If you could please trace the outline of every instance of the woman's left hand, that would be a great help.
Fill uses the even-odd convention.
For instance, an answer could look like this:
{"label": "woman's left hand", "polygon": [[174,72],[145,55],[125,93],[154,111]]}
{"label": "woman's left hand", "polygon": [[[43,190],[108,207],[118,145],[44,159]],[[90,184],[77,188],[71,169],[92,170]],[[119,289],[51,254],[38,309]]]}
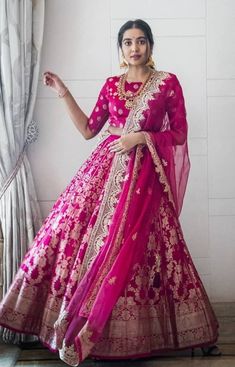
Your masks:
{"label": "woman's left hand", "polygon": [[127,152],[133,148],[135,146],[140,143],[141,143],[139,134],[137,133],[129,133],[129,134],[121,136],[120,138],[115,140],[109,144],[109,147],[111,152],[115,152],[118,154],[122,154]]}

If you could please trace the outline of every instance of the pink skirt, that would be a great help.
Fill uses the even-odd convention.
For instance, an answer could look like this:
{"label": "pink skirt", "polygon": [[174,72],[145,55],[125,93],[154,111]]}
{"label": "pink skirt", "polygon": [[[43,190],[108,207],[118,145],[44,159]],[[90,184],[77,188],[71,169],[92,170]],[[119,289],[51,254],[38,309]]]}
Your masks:
{"label": "pink skirt", "polygon": [[[112,136],[99,144],[58,199],[37,235],[20,268],[10,289],[0,305],[0,324],[9,329],[24,333],[37,335],[43,343],[53,351],[58,350],[54,325],[69,302],[81,281],[102,247],[109,230],[110,223],[118,201],[118,195],[104,205],[104,197],[107,193],[107,184],[115,154],[110,152],[107,146]],[[91,351],[92,356],[107,358],[123,358],[152,355],[164,350],[173,350],[214,343],[218,336],[218,324],[207,295],[193,263],[183,237],[178,219],[165,196],[163,195],[159,209],[152,218],[146,250],[140,263],[135,265],[131,277],[114,307],[103,332],[102,336]]]}

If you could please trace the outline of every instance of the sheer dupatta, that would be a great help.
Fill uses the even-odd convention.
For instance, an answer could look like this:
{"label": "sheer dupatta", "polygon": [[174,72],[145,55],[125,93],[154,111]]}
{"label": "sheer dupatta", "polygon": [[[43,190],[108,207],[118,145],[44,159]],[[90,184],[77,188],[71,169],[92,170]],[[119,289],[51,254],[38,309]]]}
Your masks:
{"label": "sheer dupatta", "polygon": [[[169,85],[166,95],[166,113],[160,131],[152,131],[152,127],[147,119],[141,128],[144,130],[147,145],[152,156],[157,172],[161,169],[163,170],[167,179],[165,185],[169,185],[173,200],[177,215],[179,216],[182,208],[184,196],[187,184],[190,167],[190,164],[188,152],[187,135],[188,130],[185,106],[183,94],[181,86],[176,76],[172,74],[168,83]],[[158,98],[157,94],[155,97]]]}
{"label": "sheer dupatta", "polygon": [[[117,205],[109,229],[109,233],[103,246],[78,286],[68,306],[57,321],[55,325],[57,336],[57,343],[61,358],[67,363],[75,366],[88,356],[101,335],[113,308],[131,276],[135,264],[140,263],[147,244],[151,220],[159,207],[162,195],[167,195],[170,204],[179,212],[185,187],[187,179],[182,180],[183,171],[179,168],[177,173],[171,173],[175,162],[188,162],[184,156],[179,161],[176,142],[173,137],[175,132],[171,130],[171,123],[177,132],[186,122],[184,117],[179,124],[175,115],[178,103],[174,102],[175,107],[169,113],[169,122],[161,132],[152,132],[148,120],[143,120],[143,113],[148,107],[148,102],[156,97],[169,74],[161,72],[156,72],[150,82],[147,93],[139,100],[137,106],[131,110],[126,123],[124,133],[141,130],[145,131],[147,146],[140,145],[129,153],[115,156],[109,180],[116,190],[113,200],[117,200]],[[185,143],[187,129],[183,126],[182,140]],[[104,200],[110,200],[110,197],[104,196]],[[185,147],[184,153],[188,152]],[[162,142],[161,147],[158,140]],[[116,191],[119,185],[119,192]],[[185,163],[181,166],[186,167]]]}

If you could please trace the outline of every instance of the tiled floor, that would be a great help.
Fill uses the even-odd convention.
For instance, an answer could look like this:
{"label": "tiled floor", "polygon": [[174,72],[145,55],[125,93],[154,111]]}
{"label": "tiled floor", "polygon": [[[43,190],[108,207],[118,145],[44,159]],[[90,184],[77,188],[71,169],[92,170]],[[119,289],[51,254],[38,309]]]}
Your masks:
{"label": "tiled floor", "polygon": [[[235,367],[235,355],[233,346],[228,347],[228,345],[225,346],[221,345],[220,348],[223,353],[223,357],[204,357],[200,356],[200,350],[195,350],[195,357],[190,357],[190,352],[184,352],[184,355],[177,355],[170,357],[162,357],[130,361],[97,361],[86,359],[81,365],[81,367]],[[0,345],[0,366],[3,367],[40,367],[38,366],[45,367],[66,366],[66,364],[59,360],[56,354],[51,353],[46,349],[40,347],[21,350],[17,347],[3,344],[4,345]]]}

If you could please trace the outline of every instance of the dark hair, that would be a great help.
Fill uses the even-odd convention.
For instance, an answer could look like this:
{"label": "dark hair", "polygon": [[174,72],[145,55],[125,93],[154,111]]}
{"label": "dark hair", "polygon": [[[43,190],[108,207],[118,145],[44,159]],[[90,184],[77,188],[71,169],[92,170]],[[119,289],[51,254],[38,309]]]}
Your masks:
{"label": "dark hair", "polygon": [[124,32],[130,29],[135,28],[142,30],[145,36],[149,42],[150,46],[150,50],[152,51],[154,44],[154,42],[152,32],[150,26],[144,21],[140,19],[135,19],[137,20],[130,20],[123,24],[118,33],[118,45],[121,49],[122,47],[122,43]]}

